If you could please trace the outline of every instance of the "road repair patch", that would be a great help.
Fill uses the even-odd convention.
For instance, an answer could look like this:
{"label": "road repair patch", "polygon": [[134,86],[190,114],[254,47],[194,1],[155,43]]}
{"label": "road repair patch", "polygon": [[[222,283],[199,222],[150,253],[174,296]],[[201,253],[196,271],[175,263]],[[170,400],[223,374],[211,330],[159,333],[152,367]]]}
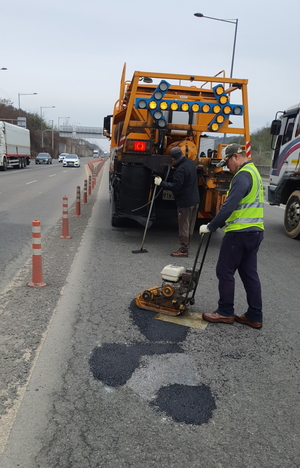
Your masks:
{"label": "road repair patch", "polygon": [[203,321],[202,314],[198,313],[188,312],[187,314],[174,316],[163,314],[157,314],[154,318],[161,321],[192,328],[205,330],[204,329],[208,326],[208,322],[204,320]]}

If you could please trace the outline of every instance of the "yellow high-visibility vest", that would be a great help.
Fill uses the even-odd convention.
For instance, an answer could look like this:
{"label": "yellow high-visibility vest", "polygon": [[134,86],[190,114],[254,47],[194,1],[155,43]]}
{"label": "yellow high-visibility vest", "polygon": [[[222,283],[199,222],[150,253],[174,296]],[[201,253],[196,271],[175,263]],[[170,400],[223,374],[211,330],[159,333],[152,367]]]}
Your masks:
{"label": "yellow high-visibility vest", "polygon": [[[264,230],[263,216],[264,214],[264,196],[262,180],[260,175],[257,169],[253,163],[249,163],[242,167],[234,176],[232,182],[234,178],[240,171],[246,171],[251,174],[252,180],[252,187],[248,195],[243,198],[235,210],[226,221],[224,232],[241,230],[250,227],[257,227]],[[229,192],[232,185],[230,183]]]}

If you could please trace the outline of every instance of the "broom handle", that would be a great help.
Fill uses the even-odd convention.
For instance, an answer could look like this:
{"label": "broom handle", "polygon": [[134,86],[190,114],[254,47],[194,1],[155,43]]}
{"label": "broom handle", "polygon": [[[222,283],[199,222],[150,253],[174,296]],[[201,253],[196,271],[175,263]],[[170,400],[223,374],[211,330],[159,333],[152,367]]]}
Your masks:
{"label": "broom handle", "polygon": [[155,183],[154,187],[153,194],[150,206],[148,215],[147,220],[145,227],[143,238],[142,240],[141,251],[143,250],[143,247],[145,239],[148,226],[151,213],[155,197],[157,185]]}

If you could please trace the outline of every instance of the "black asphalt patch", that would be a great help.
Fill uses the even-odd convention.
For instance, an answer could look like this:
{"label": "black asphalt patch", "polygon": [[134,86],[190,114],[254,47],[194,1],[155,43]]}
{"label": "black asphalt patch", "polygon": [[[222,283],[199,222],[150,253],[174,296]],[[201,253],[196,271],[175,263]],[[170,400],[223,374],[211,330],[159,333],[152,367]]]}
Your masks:
{"label": "black asphalt patch", "polygon": [[188,328],[173,323],[157,321],[154,318],[157,314],[154,312],[143,310],[139,308],[135,305],[135,300],[133,300],[129,307],[130,311],[130,315],[133,322],[140,330],[143,335],[150,341],[155,342],[175,342],[173,343],[183,342],[186,338],[188,332]]}
{"label": "black asphalt patch", "polygon": [[141,356],[150,355],[174,353],[183,353],[183,350],[177,344],[165,344],[139,343],[128,346],[121,344],[107,343],[94,349],[89,360],[90,369],[95,379],[100,380],[107,385],[113,387],[123,386],[129,380],[133,373],[139,366]]}
{"label": "black asphalt patch", "polygon": [[159,389],[156,399],[149,404],[154,407],[163,412],[177,422],[196,425],[201,425],[207,423],[212,417],[213,410],[216,409],[215,401],[208,386],[204,385],[198,386],[190,386],[178,384],[173,384]]}
{"label": "black asphalt patch", "polygon": [[[106,343],[94,349],[89,360],[90,369],[94,378],[111,387],[119,387],[125,385],[130,379],[135,371],[139,368],[142,356],[149,356],[178,353],[184,352],[179,343],[186,339],[188,328],[173,323],[157,321],[154,319],[155,313],[139,309],[133,300],[129,306],[131,319],[141,332],[152,343],[134,343],[130,345],[111,343]],[[149,404],[153,407],[171,417],[174,421],[188,424],[199,425],[206,423],[211,419],[213,410],[217,407],[209,387],[205,385],[195,386],[180,384],[172,384],[161,388],[157,391],[156,398]]]}

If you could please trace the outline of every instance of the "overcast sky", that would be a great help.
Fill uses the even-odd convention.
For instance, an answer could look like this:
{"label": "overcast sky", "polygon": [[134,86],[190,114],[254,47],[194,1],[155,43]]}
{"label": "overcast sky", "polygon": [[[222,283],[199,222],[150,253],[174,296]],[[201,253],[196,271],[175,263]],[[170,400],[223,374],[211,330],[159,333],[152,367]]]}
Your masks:
{"label": "overcast sky", "polygon": [[[0,71],[0,99],[10,99],[18,108],[18,94],[37,93],[37,95],[20,95],[21,109],[40,114],[40,107],[56,106],[52,108],[41,109],[46,122],[53,120],[58,125],[58,117],[69,117],[68,125],[102,126],[104,116],[112,113],[114,102],[118,99],[120,78],[124,62],[128,63],[126,79],[131,79],[134,71],[178,73],[193,75],[214,75],[224,69],[229,78],[233,47],[235,24],[194,17],[195,12],[221,19],[238,20],[237,36],[233,77],[249,80],[248,89],[251,133],[271,123],[277,110],[283,110],[300,101],[299,19],[300,15],[300,0],[294,0],[217,0],[213,2],[190,0],[84,0],[9,0],[1,4],[1,41],[0,68],[6,67],[7,71]],[[109,144],[100,139],[99,145],[107,150]],[[66,123],[64,119],[60,119],[60,124]]]}

